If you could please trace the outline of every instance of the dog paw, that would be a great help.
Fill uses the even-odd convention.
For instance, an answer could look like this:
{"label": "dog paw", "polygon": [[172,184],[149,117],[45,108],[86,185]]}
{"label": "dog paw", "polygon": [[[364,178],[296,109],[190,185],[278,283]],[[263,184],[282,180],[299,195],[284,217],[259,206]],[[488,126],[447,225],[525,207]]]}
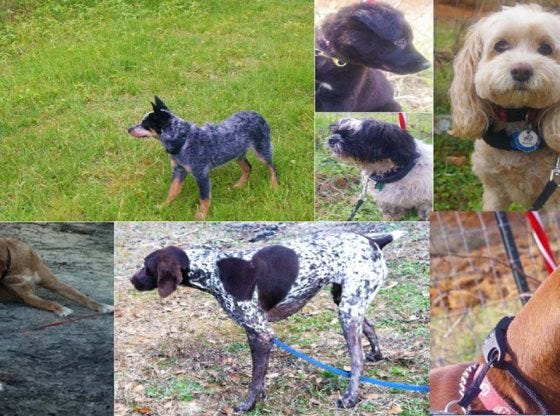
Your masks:
{"label": "dog paw", "polygon": [[72,309],[65,307],[61,307],[61,310],[55,313],[59,316],[64,317],[71,315],[74,311]]}
{"label": "dog paw", "polygon": [[358,399],[357,395],[353,396],[346,394],[344,394],[341,398],[336,401],[336,406],[339,408],[350,408],[354,407],[357,403]]}
{"label": "dog paw", "polygon": [[114,312],[114,306],[112,305],[105,304],[101,304],[101,308],[100,308],[99,312],[103,314],[109,314]]}
{"label": "dog paw", "polygon": [[161,211],[165,209],[169,206],[169,203],[165,202],[162,203],[156,206],[156,210]]}
{"label": "dog paw", "polygon": [[246,401],[240,404],[241,405],[234,406],[233,410],[237,413],[244,413],[249,411],[253,409],[256,403],[257,402],[248,402]]}
{"label": "dog paw", "polygon": [[200,211],[195,215],[195,219],[199,221],[205,221],[206,219],[207,214],[204,212],[200,212]]}
{"label": "dog paw", "polygon": [[370,351],[370,352],[366,354],[366,360],[371,362],[375,362],[380,361],[384,358],[380,352],[375,353],[372,351]]}

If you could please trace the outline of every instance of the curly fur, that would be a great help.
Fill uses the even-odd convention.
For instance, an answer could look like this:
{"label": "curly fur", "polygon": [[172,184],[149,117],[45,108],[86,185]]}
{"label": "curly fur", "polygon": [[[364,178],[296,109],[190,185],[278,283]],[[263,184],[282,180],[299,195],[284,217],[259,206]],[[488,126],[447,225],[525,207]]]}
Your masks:
{"label": "curly fur", "polygon": [[[476,141],[473,157],[473,171],[481,179],[484,189],[483,210],[507,210],[513,201],[528,206],[534,202],[547,180],[560,148],[560,16],[549,12],[535,4],[506,7],[480,20],[469,29],[463,47],[454,59],[454,77],[450,89],[453,127],[450,134],[477,140],[488,130],[495,131],[504,130],[508,132],[521,128],[519,124],[504,122],[495,115],[494,106],[509,108],[531,108],[540,111],[536,123],[547,146],[531,153],[496,149],[481,140]],[[560,196],[555,194],[546,207],[556,207],[560,205]],[[527,79],[517,79],[515,73],[521,69],[529,70]]]}
{"label": "curly fur", "polygon": [[409,209],[416,208],[421,219],[427,221],[432,205],[433,194],[432,175],[433,165],[432,146],[415,139],[399,126],[370,119],[344,118],[331,126],[332,135],[328,139],[327,144],[337,158],[354,163],[362,168],[362,178],[366,178],[372,175],[384,175],[392,173],[399,167],[406,166],[412,159],[417,158],[417,162],[409,173],[401,179],[395,182],[386,184],[382,190],[375,189],[375,184],[370,182],[368,190],[381,210],[385,219],[393,220],[402,218]]}

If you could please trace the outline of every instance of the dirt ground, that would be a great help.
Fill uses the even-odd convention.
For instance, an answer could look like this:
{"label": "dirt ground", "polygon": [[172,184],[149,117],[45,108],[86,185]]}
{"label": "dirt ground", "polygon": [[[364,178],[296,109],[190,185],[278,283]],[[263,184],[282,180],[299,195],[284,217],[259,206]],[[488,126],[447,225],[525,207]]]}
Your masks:
{"label": "dirt ground", "polygon": [[[251,372],[250,355],[244,332],[229,319],[210,295],[188,288],[181,288],[169,298],[160,300],[155,292],[136,292],[128,280],[142,265],[143,258],[153,250],[172,244],[185,248],[205,244],[221,249],[260,247],[314,231],[329,229],[335,233],[339,230],[372,233],[401,229],[409,231],[403,238],[390,244],[384,251],[390,271],[389,279],[367,313],[376,326],[385,360],[375,363],[366,363],[365,375],[403,383],[426,384],[429,366],[428,297],[428,229],[426,223],[227,223],[187,224],[186,223],[117,223],[115,231],[115,341],[115,415],[229,415],[246,394]],[[267,377],[267,397],[250,415],[379,415],[396,414],[419,415],[427,412],[427,395],[381,388],[363,383],[360,388],[361,401],[355,409],[337,410],[334,403],[347,386],[346,380],[321,371],[274,347]],[[348,355],[329,290],[323,290],[301,311],[286,320],[273,324],[279,339],[312,356],[333,365],[349,370]]]}
{"label": "dirt ground", "polygon": [[[43,298],[55,301],[74,310],[74,314],[63,318],[49,312],[32,308],[18,302],[0,300],[0,416],[63,416],[67,415],[96,416],[113,415],[113,316],[96,314],[60,296],[39,288],[36,293]],[[0,235],[22,239],[35,250],[59,279],[98,301],[113,305],[113,223],[2,223],[0,227]]]}

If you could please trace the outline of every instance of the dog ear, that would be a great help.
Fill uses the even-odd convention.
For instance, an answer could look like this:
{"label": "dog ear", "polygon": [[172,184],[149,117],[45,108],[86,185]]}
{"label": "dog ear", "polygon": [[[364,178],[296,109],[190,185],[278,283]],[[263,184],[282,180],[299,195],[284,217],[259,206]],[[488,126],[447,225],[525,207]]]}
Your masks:
{"label": "dog ear", "polygon": [[377,6],[376,8],[360,9],[356,10],[352,15],[352,18],[356,21],[362,24],[382,38],[389,40],[396,40],[403,35],[401,28],[402,24],[399,23],[397,10],[390,13],[383,13],[383,10]]}
{"label": "dog ear", "polygon": [[449,91],[452,109],[452,129],[449,133],[452,135],[470,138],[477,138],[481,136],[483,132],[487,130],[489,123],[488,115],[491,111],[490,105],[483,101],[478,95],[476,91],[475,80],[475,73],[482,55],[483,49],[483,34],[481,29],[485,22],[485,18],[480,21],[469,29],[464,44],[462,48],[455,58],[453,63],[454,75]]}
{"label": "dog ear", "polygon": [[155,103],[156,104],[152,103],[153,110],[157,112],[157,111],[164,110],[168,110],[168,109],[162,100],[157,96],[155,96]]}
{"label": "dog ear", "polygon": [[245,260],[237,258],[228,258],[217,261],[217,264],[219,272],[219,277],[225,289],[230,295],[239,300],[247,300],[251,299],[256,286],[256,269],[251,263]]}
{"label": "dog ear", "polygon": [[159,262],[157,269],[158,276],[157,281],[158,292],[161,298],[164,298],[168,296],[176,290],[177,286],[182,280],[183,278],[180,265],[176,260],[165,258]]}

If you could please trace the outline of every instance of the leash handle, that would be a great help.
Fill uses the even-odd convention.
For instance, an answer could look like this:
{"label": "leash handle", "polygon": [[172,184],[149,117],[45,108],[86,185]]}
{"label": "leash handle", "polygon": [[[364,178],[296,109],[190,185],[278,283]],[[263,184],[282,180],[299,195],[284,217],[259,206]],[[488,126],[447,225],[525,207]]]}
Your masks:
{"label": "leash handle", "polygon": [[552,180],[549,180],[546,184],[542,192],[538,196],[530,210],[532,211],[536,211],[540,210],[549,199],[556,190],[558,188],[558,184]]}
{"label": "leash handle", "polygon": [[560,156],[557,157],[556,163],[553,169],[551,169],[549,180],[546,184],[543,190],[534,203],[530,211],[537,211],[543,207],[544,205],[560,185]]}

